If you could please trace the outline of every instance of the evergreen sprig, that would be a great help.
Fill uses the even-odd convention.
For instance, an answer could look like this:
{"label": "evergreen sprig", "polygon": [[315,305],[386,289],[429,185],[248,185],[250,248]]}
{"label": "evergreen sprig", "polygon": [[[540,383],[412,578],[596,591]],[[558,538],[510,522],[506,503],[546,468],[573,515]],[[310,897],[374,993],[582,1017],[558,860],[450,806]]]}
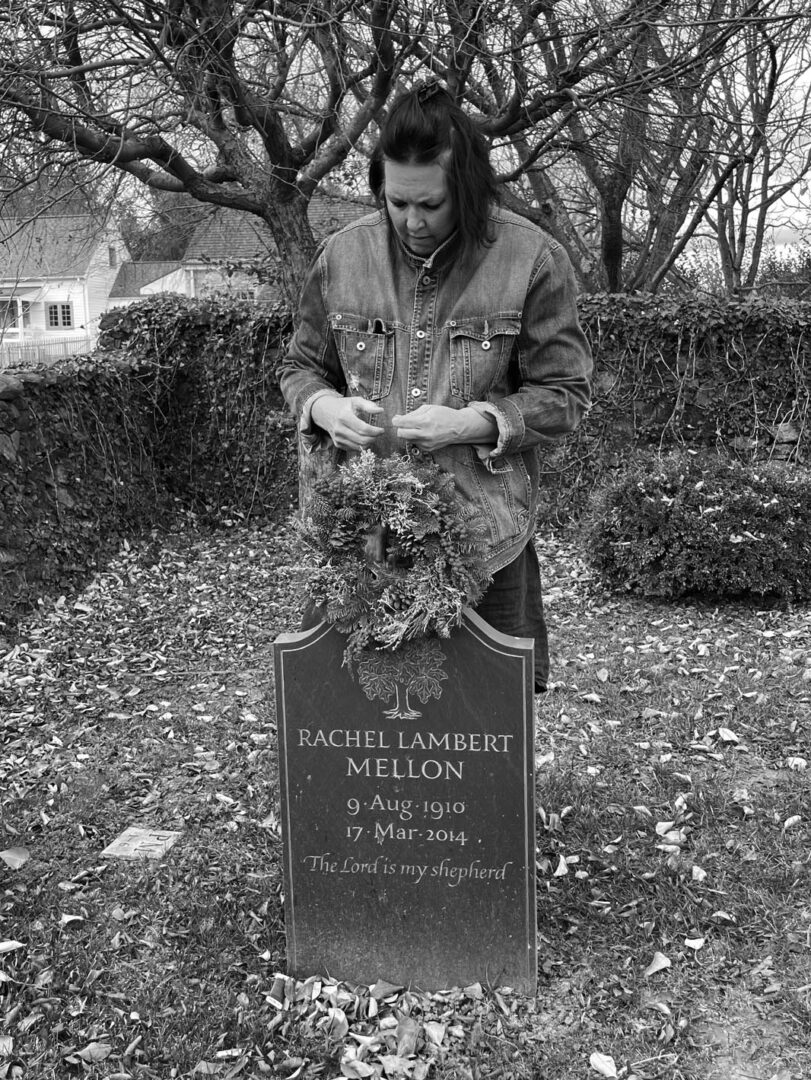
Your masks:
{"label": "evergreen sprig", "polygon": [[[328,477],[316,481],[306,515],[300,524],[301,534],[315,552],[316,566],[305,585],[310,599],[323,610],[325,619],[347,635],[346,661],[350,664],[365,649],[398,649],[404,642],[427,636],[447,637],[461,622],[463,607],[477,603],[491,578],[486,565],[486,548],[478,515],[458,496],[452,476],[422,455],[396,455],[383,459],[365,450]],[[366,557],[368,535],[382,527],[386,562],[374,563]]]}

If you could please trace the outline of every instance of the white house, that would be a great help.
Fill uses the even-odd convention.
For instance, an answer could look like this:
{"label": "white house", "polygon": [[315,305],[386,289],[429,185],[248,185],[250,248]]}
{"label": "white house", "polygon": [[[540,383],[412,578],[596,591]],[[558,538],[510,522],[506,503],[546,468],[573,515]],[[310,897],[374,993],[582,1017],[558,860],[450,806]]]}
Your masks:
{"label": "white house", "polygon": [[[242,274],[228,275],[222,265],[230,261],[250,261],[276,251],[269,228],[258,218],[236,211],[213,207],[196,229],[181,261],[134,262],[111,219],[106,224],[88,215],[42,216],[29,221],[0,217],[0,368],[36,364],[61,356],[91,351],[96,342],[99,317],[110,308],[126,305],[156,293],[171,292],[193,297],[228,288],[259,299],[265,290],[257,289],[255,278]],[[317,193],[309,205],[310,221],[317,241],[372,209],[367,202]]]}
{"label": "white house", "polygon": [[0,217],[0,367],[36,363],[59,356],[89,351],[95,343],[99,317],[106,310],[110,291],[122,264],[129,259],[128,250],[112,222],[104,223],[88,215],[39,216],[27,222]]}
{"label": "white house", "polygon": [[[231,209],[212,207],[194,231],[181,260],[170,263],[132,263],[123,265],[110,294],[109,307],[117,307],[156,293],[170,292],[192,297],[199,297],[215,291],[230,290],[259,299],[261,291],[253,277],[240,273],[228,274],[223,266],[229,262],[250,262],[277,251],[268,225],[256,216]],[[320,193],[314,195],[308,207],[309,219],[316,241],[374,209],[369,202]]]}

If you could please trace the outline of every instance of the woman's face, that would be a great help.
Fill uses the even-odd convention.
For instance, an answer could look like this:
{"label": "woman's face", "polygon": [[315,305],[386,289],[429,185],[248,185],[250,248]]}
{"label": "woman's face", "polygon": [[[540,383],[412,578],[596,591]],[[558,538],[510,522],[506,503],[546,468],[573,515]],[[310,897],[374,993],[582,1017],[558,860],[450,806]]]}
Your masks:
{"label": "woman's face", "polygon": [[454,231],[457,221],[456,209],[449,191],[447,173],[438,161],[426,164],[402,163],[384,159],[384,192],[388,214],[395,230],[404,243],[418,256],[429,257]]}

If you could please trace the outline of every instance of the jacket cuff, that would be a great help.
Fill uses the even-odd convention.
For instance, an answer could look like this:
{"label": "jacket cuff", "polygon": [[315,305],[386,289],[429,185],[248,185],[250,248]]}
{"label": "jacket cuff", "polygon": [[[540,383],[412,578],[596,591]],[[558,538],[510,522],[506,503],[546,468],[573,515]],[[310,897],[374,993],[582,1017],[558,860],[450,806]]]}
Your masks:
{"label": "jacket cuff", "polygon": [[498,436],[495,447],[477,447],[477,452],[484,465],[491,471],[499,471],[499,467],[504,463],[502,459],[520,450],[525,434],[525,428],[523,416],[515,404],[507,398],[494,402],[471,402],[468,407],[496,421]]}
{"label": "jacket cuff", "polygon": [[315,390],[302,404],[298,427],[300,439],[300,444],[305,451],[310,453],[318,449],[322,442],[328,438],[325,432],[312,421],[312,407],[317,400],[325,396],[341,397],[342,395],[336,391],[323,387]]}

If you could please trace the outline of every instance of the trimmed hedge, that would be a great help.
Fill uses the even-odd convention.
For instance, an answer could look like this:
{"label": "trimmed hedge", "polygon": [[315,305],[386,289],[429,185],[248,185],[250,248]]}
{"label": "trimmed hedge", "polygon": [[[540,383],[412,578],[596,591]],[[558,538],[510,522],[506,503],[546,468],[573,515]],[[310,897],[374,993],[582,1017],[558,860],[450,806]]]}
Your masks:
{"label": "trimmed hedge", "polygon": [[676,598],[690,593],[718,597],[800,601],[811,599],[811,476],[775,465],[749,466],[711,453],[675,452],[664,457],[635,463],[595,493],[583,523],[582,542],[585,558],[609,587],[649,597]]}

